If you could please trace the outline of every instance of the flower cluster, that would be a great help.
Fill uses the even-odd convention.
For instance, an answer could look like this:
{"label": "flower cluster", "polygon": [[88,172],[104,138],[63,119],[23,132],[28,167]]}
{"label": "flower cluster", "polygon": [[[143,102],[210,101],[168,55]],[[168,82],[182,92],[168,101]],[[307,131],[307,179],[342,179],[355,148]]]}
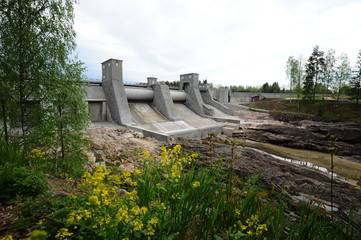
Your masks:
{"label": "flower cluster", "polygon": [[[182,155],[181,154],[181,145],[177,145],[170,149],[163,147],[159,148],[162,150],[160,157],[161,157],[160,162],[161,166],[164,167],[165,171],[166,171],[165,176],[167,178],[171,181],[178,182],[181,177],[182,173],[186,166],[191,164],[191,163],[195,161],[198,156],[198,154],[192,153],[194,154]],[[147,155],[147,153],[144,154]]]}
{"label": "flower cluster", "polygon": [[64,239],[71,234],[76,233],[86,238],[87,234],[95,233],[102,237],[105,236],[109,239],[115,239],[130,238],[128,239],[146,238],[150,239],[155,233],[158,220],[155,216],[155,212],[164,211],[165,205],[159,202],[148,206],[140,206],[137,188],[137,182],[133,179],[135,175],[141,174],[141,171],[135,170],[133,174],[128,171],[124,171],[120,174],[115,174],[103,166],[98,166],[93,173],[86,172],[83,177],[80,185],[87,194],[83,196],[69,195],[69,199],[73,202],[73,209],[69,212],[68,217],[65,223],[67,228],[61,228],[55,238]]}
{"label": "flower cluster", "polygon": [[26,159],[28,159],[31,166],[35,167],[36,166],[43,160],[46,153],[43,151],[39,149],[32,149],[29,156],[26,157]]}
{"label": "flower cluster", "polygon": [[29,157],[31,159],[41,159],[45,156],[45,152],[41,151],[43,150],[37,149],[32,149]]}
{"label": "flower cluster", "polygon": [[[251,215],[251,217],[246,219],[244,223],[243,223],[239,220],[235,223],[231,232],[233,233],[229,235],[231,236],[235,239],[240,239],[241,237],[250,238],[257,237],[261,236],[264,232],[268,230],[266,224],[261,224],[258,215]],[[239,209],[235,209],[235,214],[239,217],[241,213]]]}

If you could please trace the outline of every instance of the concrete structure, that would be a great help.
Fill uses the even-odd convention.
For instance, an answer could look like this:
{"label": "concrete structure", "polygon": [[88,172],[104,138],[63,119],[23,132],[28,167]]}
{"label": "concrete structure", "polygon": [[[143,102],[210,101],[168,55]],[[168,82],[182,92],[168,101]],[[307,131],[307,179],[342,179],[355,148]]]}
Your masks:
{"label": "concrete structure", "polygon": [[221,103],[236,102],[250,102],[254,101],[258,98],[260,100],[264,98],[286,98],[290,96],[290,93],[271,93],[251,92],[233,92],[228,89],[230,88],[224,88],[220,89],[215,89],[211,90],[212,95],[215,100]]}
{"label": "concrete structure", "polygon": [[122,64],[122,60],[110,59],[102,63],[102,85],[104,90],[105,96],[112,119],[115,123],[120,124],[128,124],[132,122],[127,97],[125,92],[125,88],[123,83]]}
{"label": "concrete structure", "polygon": [[204,115],[205,113],[203,105],[204,105],[199,89],[199,75],[195,73],[191,73],[189,74],[184,74],[180,76],[180,89],[185,91],[187,93],[187,97],[185,103],[186,106],[199,115]]}
{"label": "concrete structure", "polygon": [[[149,136],[164,141],[168,141],[170,137],[200,137],[204,136],[209,132],[221,132],[223,128],[227,133],[232,132],[230,129],[237,129],[241,120],[231,115],[232,111],[220,103],[213,100],[212,95],[207,85],[199,85],[199,74],[193,73],[180,75],[180,86],[179,90],[170,90],[168,86],[158,82],[156,78],[152,77],[147,78],[147,84],[143,86],[124,86],[122,75],[122,60],[110,59],[102,63],[102,82],[95,83],[86,87],[87,95],[86,101],[89,103],[89,110],[92,121],[110,121],[143,132],[144,136]],[[225,122],[235,123],[236,127],[225,127]]]}
{"label": "concrete structure", "polygon": [[152,85],[154,92],[153,104],[157,110],[161,113],[168,119],[173,121],[177,119],[177,114],[176,114],[174,105],[172,97],[168,86],[164,84],[154,84],[156,85]]}

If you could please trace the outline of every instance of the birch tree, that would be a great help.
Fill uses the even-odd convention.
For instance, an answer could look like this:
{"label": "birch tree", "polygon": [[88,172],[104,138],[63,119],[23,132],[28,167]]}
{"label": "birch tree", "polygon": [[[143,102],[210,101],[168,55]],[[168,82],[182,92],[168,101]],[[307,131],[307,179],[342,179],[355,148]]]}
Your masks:
{"label": "birch tree", "polygon": [[335,75],[336,77],[336,85],[335,87],[337,95],[337,101],[339,100],[341,91],[343,85],[347,83],[351,76],[351,71],[350,62],[347,54],[343,53],[338,57],[338,58]]}
{"label": "birch tree", "polygon": [[[84,92],[79,84],[84,70],[80,61],[69,57],[75,49],[76,45],[75,40],[76,34],[73,28],[74,20],[74,12],[73,5],[76,1],[68,0],[1,0],[0,5],[0,91],[8,93],[6,101],[7,112],[11,113],[8,117],[12,128],[20,126],[24,144],[23,149],[30,148],[36,144],[40,147],[48,147],[55,158],[59,156],[64,159],[67,152],[71,152],[71,146],[66,144],[65,139],[70,142],[71,134],[79,133],[79,129],[85,127],[87,120],[87,109],[83,103]],[[59,116],[59,102],[64,102],[61,106],[61,112]],[[64,154],[57,154],[60,150]]]}

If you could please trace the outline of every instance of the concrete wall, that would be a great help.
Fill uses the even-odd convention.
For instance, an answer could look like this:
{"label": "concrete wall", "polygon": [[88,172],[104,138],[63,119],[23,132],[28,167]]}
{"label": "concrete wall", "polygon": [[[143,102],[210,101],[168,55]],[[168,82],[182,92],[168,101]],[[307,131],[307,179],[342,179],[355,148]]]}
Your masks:
{"label": "concrete wall", "polygon": [[86,101],[102,101],[106,99],[103,88],[102,86],[85,86],[86,96]]}
{"label": "concrete wall", "polygon": [[205,90],[201,91],[202,98],[205,103],[210,105],[214,107],[224,113],[231,115],[233,115],[233,111],[219,102],[215,101],[209,88]]}
{"label": "concrete wall", "polygon": [[228,99],[228,93],[228,89],[212,89],[211,91],[213,98],[221,103],[234,102],[251,102],[251,98],[259,94],[260,98],[260,99],[265,98],[283,98],[288,97],[291,95],[288,93],[271,93],[251,92],[230,92],[230,99]]}

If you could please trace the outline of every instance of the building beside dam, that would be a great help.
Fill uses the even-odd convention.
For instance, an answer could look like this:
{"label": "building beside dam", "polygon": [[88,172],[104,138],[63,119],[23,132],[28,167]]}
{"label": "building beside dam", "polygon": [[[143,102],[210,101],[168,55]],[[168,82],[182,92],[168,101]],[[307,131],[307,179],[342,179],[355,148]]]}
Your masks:
{"label": "building beside dam", "polygon": [[200,137],[204,136],[209,132],[230,132],[239,128],[240,119],[232,115],[233,111],[214,99],[212,93],[207,84],[200,84],[199,78],[199,74],[195,73],[184,74],[180,75],[180,84],[179,89],[171,89],[165,84],[158,82],[156,78],[148,77],[146,86],[125,86],[123,80],[122,60],[110,59],[101,64],[102,68],[102,81],[86,86],[86,101],[89,107],[89,112],[92,122],[98,122],[107,121],[122,125],[141,132],[146,136],[154,137],[163,141],[168,141],[170,137]]}

